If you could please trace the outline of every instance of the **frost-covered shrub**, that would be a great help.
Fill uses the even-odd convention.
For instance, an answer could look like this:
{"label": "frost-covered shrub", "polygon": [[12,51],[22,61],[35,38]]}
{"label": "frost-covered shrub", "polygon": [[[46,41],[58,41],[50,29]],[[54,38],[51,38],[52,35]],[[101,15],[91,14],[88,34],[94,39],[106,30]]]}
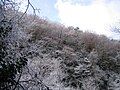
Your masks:
{"label": "frost-covered shrub", "polygon": [[[20,50],[19,45],[20,44],[19,39],[22,38],[18,36],[22,33],[20,33],[17,25],[19,24],[16,23],[17,19],[12,17],[10,18],[7,12],[7,10],[11,9],[14,10],[13,8],[15,5],[16,4],[12,1],[6,0],[2,1],[0,1],[0,11],[1,15],[0,22],[0,90],[15,90],[19,85],[19,81],[20,75],[24,66],[27,64],[27,59],[24,54],[19,51]],[[13,14],[15,14],[15,11],[13,11]],[[19,74],[18,76],[16,75]]]}
{"label": "frost-covered shrub", "polygon": [[98,42],[99,38],[98,40],[98,36],[95,35],[95,34],[87,32],[83,33],[80,37],[80,41],[82,45],[83,44],[85,49],[87,50],[85,51],[91,52],[95,47],[96,49],[96,46]]}
{"label": "frost-covered shrub", "polygon": [[1,40],[0,47],[0,88],[1,90],[12,89],[16,88],[17,86],[18,81],[15,80],[16,76],[16,74],[21,73],[22,71],[23,65],[24,67],[27,63],[27,59],[25,58],[26,57],[17,52],[17,46],[14,46],[13,42],[14,43],[19,43],[16,41],[17,42],[12,41],[11,43],[11,38],[8,37],[11,32],[12,34],[12,29],[13,27],[11,26],[11,22],[10,22],[7,20],[3,21],[1,21],[0,24],[0,42]]}
{"label": "frost-covered shrub", "polygon": [[98,47],[97,45],[97,50],[99,58],[98,64],[101,69],[104,70],[111,70],[117,73],[119,73],[119,69],[120,65],[119,67],[118,62],[116,58],[116,57],[118,54],[117,53],[120,49],[120,48],[116,46],[120,44],[116,43],[113,43],[115,42],[108,40],[106,40],[101,42],[100,40]]}

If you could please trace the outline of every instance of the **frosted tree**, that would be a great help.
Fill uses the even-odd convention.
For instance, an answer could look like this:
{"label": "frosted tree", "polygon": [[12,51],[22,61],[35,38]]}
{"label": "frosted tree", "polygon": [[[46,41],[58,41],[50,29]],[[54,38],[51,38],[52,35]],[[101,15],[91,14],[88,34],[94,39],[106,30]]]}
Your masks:
{"label": "frosted tree", "polygon": [[[25,48],[20,46],[23,44],[23,40],[24,42],[27,41],[23,37],[25,34],[21,32],[21,29],[23,29],[19,27],[18,22],[21,18],[20,16],[15,13],[19,11],[15,9],[18,5],[15,1],[11,0],[0,0],[0,89],[3,90],[14,90],[18,87],[19,87],[23,88],[19,82],[22,72],[23,68],[27,63],[27,59],[24,53],[21,50],[21,49]],[[10,12],[11,10],[13,15],[11,17],[10,14],[12,13],[8,13],[10,9]],[[22,39],[22,43],[21,41]]]}

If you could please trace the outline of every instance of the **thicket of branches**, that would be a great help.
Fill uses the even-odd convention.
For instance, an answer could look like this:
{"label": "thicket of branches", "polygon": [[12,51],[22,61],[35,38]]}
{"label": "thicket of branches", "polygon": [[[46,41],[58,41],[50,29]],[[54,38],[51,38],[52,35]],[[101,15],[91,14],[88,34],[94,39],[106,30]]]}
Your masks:
{"label": "thicket of branches", "polygon": [[[27,59],[25,55],[23,55],[23,53],[17,51],[19,48],[20,50],[20,44],[19,39],[20,41],[19,34],[20,28],[18,22],[21,21],[21,20],[23,16],[26,12],[21,15],[18,15],[18,9],[15,8],[20,6],[18,4],[18,3],[12,0],[0,0],[0,90],[15,90],[19,85],[22,89],[22,87],[19,83],[19,82],[23,68],[26,64],[27,66]],[[30,5],[32,6],[30,2],[28,1],[28,5]],[[16,76],[17,74],[17,78]]]}

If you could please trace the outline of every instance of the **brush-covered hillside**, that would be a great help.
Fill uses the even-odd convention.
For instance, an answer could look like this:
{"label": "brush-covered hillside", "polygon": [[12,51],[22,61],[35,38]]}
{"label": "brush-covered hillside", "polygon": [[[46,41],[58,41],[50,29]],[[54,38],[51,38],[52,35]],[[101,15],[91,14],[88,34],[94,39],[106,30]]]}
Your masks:
{"label": "brush-covered hillside", "polygon": [[[120,41],[115,40],[111,40],[105,36],[103,35],[98,35],[93,33],[87,32],[83,32],[77,27],[78,28],[70,27],[66,27],[63,25],[51,22],[47,20],[39,18],[40,17],[29,16],[29,14],[26,18],[25,24],[22,25],[27,28],[20,32],[24,33],[19,35],[24,38],[27,41],[18,41],[21,43],[19,47],[20,51],[20,52],[24,52],[24,54],[28,60],[27,64],[24,69],[20,80],[21,81],[21,85],[26,89],[24,90],[119,90],[120,88]],[[23,34],[25,34],[25,38],[24,36]]]}
{"label": "brush-covered hillside", "polygon": [[78,27],[65,27],[63,24],[55,23],[45,19],[43,19],[37,16],[24,14],[19,12],[15,12],[15,10],[8,9],[0,4],[1,5],[0,9],[2,13],[0,15],[0,53],[0,90],[120,90],[120,41],[118,40],[110,39],[103,35],[99,35],[89,32],[85,32],[81,31]]}

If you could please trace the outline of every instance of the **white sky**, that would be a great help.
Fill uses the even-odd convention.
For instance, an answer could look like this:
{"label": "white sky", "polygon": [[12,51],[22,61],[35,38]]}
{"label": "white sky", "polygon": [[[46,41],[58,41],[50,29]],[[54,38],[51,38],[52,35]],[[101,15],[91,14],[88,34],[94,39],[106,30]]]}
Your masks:
{"label": "white sky", "polygon": [[[56,0],[56,4],[55,2],[53,8],[57,8],[55,9],[59,12],[55,12],[52,8],[52,10],[49,8],[47,9],[43,7],[37,3],[36,5],[35,3],[35,7],[42,8],[42,11],[45,12],[44,14],[51,18],[58,16],[59,18],[60,19],[55,18],[53,18],[58,20],[55,20],[61,23],[66,25],[67,26],[71,26],[78,27],[82,30],[85,31],[85,30],[94,32],[98,34],[104,34],[108,36],[109,37],[120,39],[120,34],[112,33],[111,34],[110,27],[110,26],[114,26],[116,23],[120,22],[120,0]],[[19,0],[23,2],[23,4],[21,6],[21,10],[24,11],[26,7],[24,6],[28,3],[24,2],[27,0]],[[40,0],[40,4],[41,3],[45,4],[46,2],[45,1],[47,0]],[[52,4],[54,2],[48,2],[47,4],[48,6]],[[38,0],[29,0],[32,1],[33,3]],[[48,10],[52,12],[50,13],[49,11],[49,14],[48,15]],[[53,12],[57,13],[55,14],[51,14],[52,13]],[[50,14],[52,15],[50,17]]]}
{"label": "white sky", "polygon": [[[62,23],[69,26],[71,25],[72,26],[77,26],[81,28],[79,29],[85,30],[89,30],[94,32],[98,34],[104,34],[108,36],[108,37],[112,37],[113,36],[111,32],[108,30],[109,26],[114,24],[114,23],[118,22],[118,18],[120,21],[120,0],[92,0],[92,3],[88,4],[89,5],[84,5],[81,3],[77,3],[73,2],[76,0],[57,0],[57,2],[55,6],[56,8],[59,12],[58,14],[61,21],[61,23]],[[116,38],[120,38],[120,36],[115,36],[117,37],[113,37]],[[81,0],[77,0],[75,1],[79,1]],[[83,2],[85,1],[83,0],[82,0]]]}

